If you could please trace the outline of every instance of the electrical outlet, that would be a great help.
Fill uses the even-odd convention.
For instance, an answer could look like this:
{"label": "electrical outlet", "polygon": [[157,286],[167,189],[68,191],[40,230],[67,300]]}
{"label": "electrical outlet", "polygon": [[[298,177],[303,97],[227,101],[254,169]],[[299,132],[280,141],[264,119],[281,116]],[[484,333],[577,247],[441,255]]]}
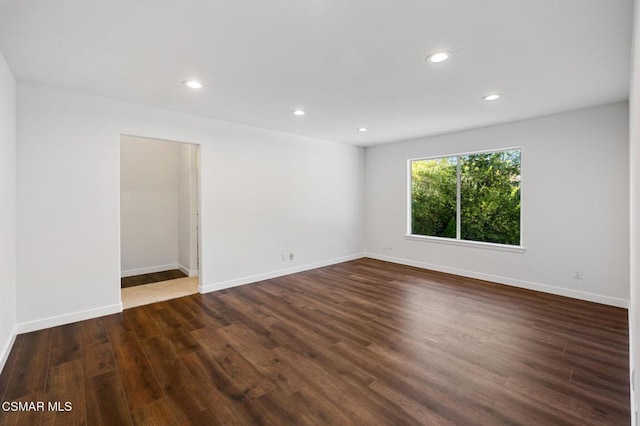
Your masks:
{"label": "electrical outlet", "polygon": [[581,270],[575,270],[573,274],[573,279],[578,280],[582,280],[583,276],[583,275]]}
{"label": "electrical outlet", "polygon": [[284,261],[282,262],[286,261],[286,255],[285,253],[281,253],[281,261]]}
{"label": "electrical outlet", "polygon": [[289,261],[293,261],[294,259],[294,254],[293,252],[289,252]]}

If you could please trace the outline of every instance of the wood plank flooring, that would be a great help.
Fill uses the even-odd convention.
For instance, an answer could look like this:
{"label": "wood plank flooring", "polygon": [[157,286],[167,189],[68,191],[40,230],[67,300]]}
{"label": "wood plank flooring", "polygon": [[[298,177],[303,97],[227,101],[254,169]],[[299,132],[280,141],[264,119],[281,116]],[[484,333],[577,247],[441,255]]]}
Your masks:
{"label": "wood plank flooring", "polygon": [[367,259],[362,259],[204,295],[195,295],[128,310],[122,313],[18,336],[0,380],[1,401],[71,401],[73,408],[70,412],[0,412],[0,425],[77,424],[190,424],[194,425],[239,424],[303,425],[308,424],[442,424],[629,425],[628,338],[626,310]]}
{"label": "wood plank flooring", "polygon": [[181,271],[177,269],[173,270],[159,272],[139,275],[129,277],[125,277],[121,278],[121,288],[126,288],[143,285],[187,277],[188,276]]}

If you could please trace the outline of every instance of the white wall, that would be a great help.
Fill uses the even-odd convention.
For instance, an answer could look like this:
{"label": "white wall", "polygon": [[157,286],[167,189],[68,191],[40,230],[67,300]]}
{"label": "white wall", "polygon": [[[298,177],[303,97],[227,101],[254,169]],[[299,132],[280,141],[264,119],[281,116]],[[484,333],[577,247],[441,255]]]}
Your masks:
{"label": "white wall", "polygon": [[198,210],[197,189],[197,146],[189,144],[182,144],[179,154],[178,189],[178,262],[181,269],[190,276],[197,276],[197,214]]}
{"label": "white wall", "polygon": [[123,136],[120,144],[121,242],[121,264],[122,276],[129,276],[172,269],[176,268],[179,256],[179,223],[178,219],[179,205],[179,160],[181,151],[188,149],[181,144],[148,139]]}
{"label": "white wall", "polygon": [[[611,105],[406,142],[366,149],[366,250],[375,257],[543,291],[626,307],[629,297],[629,245],[628,192],[629,185],[628,162],[628,110],[626,102]],[[407,159],[425,156],[441,155],[514,146],[522,146],[523,176],[522,239],[527,252],[519,254],[404,239],[407,227]],[[573,270],[583,271],[583,280],[573,280]]]}
{"label": "white wall", "polygon": [[[630,183],[630,247],[631,253],[630,282],[630,310],[629,314],[630,356],[630,372],[632,376],[640,364],[640,315],[639,311],[640,307],[640,77],[637,73],[640,73],[640,4],[636,0],[635,5],[635,11],[633,45],[633,57],[631,77],[630,106],[630,141],[629,145]],[[640,425],[637,413],[640,408],[640,392],[635,391],[632,385],[631,392],[632,425]],[[632,383],[640,380],[640,376],[635,372],[635,380],[631,380]]]}
{"label": "white wall", "polygon": [[[203,291],[207,291],[350,258],[362,252],[362,198],[364,182],[364,149],[224,122],[48,87],[19,83],[17,96],[18,160],[18,278],[17,306],[19,329],[25,331],[117,311],[120,307],[119,278],[120,249],[119,232],[120,203],[118,155],[120,134],[132,135],[200,144],[201,262],[200,280]],[[281,252],[295,251],[295,261],[281,261]]]}
{"label": "white wall", "polygon": [[16,331],[16,195],[16,83],[1,53],[0,56],[0,372],[10,351]]}

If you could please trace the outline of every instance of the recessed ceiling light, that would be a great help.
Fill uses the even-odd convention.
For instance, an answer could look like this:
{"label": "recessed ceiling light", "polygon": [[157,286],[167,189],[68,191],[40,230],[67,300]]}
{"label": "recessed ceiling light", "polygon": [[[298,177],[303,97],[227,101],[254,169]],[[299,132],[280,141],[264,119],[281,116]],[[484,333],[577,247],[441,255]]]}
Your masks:
{"label": "recessed ceiling light", "polygon": [[437,52],[432,54],[427,57],[427,60],[432,63],[440,63],[445,61],[450,58],[451,54],[448,52]]}
{"label": "recessed ceiling light", "polygon": [[198,81],[192,80],[187,80],[182,83],[186,86],[193,89],[200,89],[204,87],[204,84]]}
{"label": "recessed ceiling light", "polygon": [[501,99],[502,94],[494,93],[495,94],[490,94],[483,97],[482,99],[486,101],[494,101],[499,99],[500,97]]}
{"label": "recessed ceiling light", "polygon": [[368,130],[369,129],[365,127],[361,127],[357,129],[360,132],[367,132]]}
{"label": "recessed ceiling light", "polygon": [[297,116],[302,116],[306,114],[307,113],[303,110],[297,109],[298,110],[294,110],[292,113]]}

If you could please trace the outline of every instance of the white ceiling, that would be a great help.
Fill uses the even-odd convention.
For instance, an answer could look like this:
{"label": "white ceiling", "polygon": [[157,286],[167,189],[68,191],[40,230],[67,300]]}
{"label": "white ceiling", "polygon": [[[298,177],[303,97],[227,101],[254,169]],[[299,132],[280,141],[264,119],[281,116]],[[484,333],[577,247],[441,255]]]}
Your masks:
{"label": "white ceiling", "polygon": [[[628,99],[633,0],[165,0],[0,0],[0,49],[18,80],[47,84],[169,109],[329,140],[365,146],[508,121]],[[427,54],[441,49],[454,53],[449,61],[436,65],[425,62]],[[201,79],[207,87],[197,93],[180,84],[187,79]],[[482,101],[480,97],[496,90],[505,96],[492,104]],[[298,107],[309,112],[300,118],[290,113]],[[371,129],[366,134],[355,131],[362,125]]]}

